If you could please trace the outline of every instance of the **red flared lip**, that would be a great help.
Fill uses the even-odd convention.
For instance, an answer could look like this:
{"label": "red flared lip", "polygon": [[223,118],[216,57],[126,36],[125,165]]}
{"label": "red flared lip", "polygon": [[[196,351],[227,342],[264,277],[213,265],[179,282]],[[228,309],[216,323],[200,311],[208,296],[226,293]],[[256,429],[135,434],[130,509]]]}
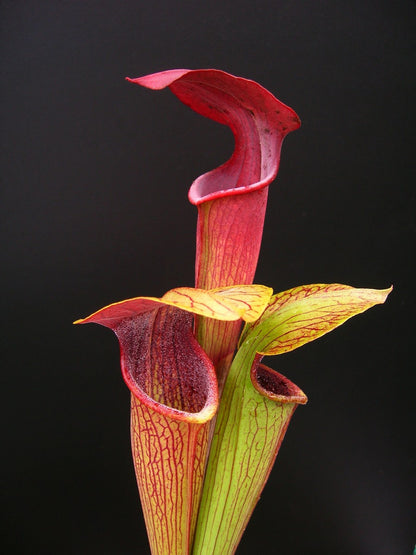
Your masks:
{"label": "red flared lip", "polygon": [[[204,359],[205,377],[204,391],[205,395],[205,402],[201,409],[195,412],[182,411],[152,399],[131,375],[125,362],[126,358],[121,338],[117,332],[117,324],[126,319],[155,310],[164,304],[158,299],[139,297],[111,304],[95,312],[86,318],[75,321],[76,324],[96,323],[112,330],[118,338],[120,347],[120,361],[122,376],[131,393],[149,408],[158,413],[176,420],[200,424],[207,422],[214,416],[218,407],[218,388],[216,375],[212,362],[195,338],[194,341],[200,358]],[[126,307],[133,303],[135,310]]]}
{"label": "red flared lip", "polygon": [[[270,102],[275,104],[288,112],[292,115],[292,127],[285,132],[293,131],[300,127],[300,119],[294,110],[279,100],[269,91],[253,80],[235,76],[225,71],[214,69],[200,69],[196,70],[182,69],[174,69],[151,74],[137,78],[126,78],[127,81],[140,85],[153,90],[160,90],[170,86],[180,80],[191,74],[213,74],[225,77],[241,84],[242,89],[248,86],[253,87],[260,93],[263,98]],[[198,187],[201,180],[211,172],[208,172],[198,177],[191,185],[188,195],[189,200],[192,204],[197,205],[224,197],[244,194],[259,190],[269,185],[276,177],[278,170],[278,162],[273,171],[263,179],[245,186],[226,189],[222,189],[204,195],[198,194]],[[217,170],[229,163],[229,160],[217,169]]]}
{"label": "red flared lip", "polygon": [[[256,356],[251,369],[250,375],[253,386],[259,393],[273,401],[283,403],[306,404],[308,400],[307,397],[302,390],[285,376],[278,372],[261,363],[260,364],[261,355],[256,355]],[[275,382],[274,391],[262,385],[258,379],[258,373],[261,371],[266,372],[269,376],[270,380]]]}
{"label": "red flared lip", "polygon": [[203,424],[213,418],[218,408],[218,390],[216,377],[214,369],[208,370],[207,381],[207,392],[204,406],[197,412],[186,412],[164,404],[154,400],[140,387],[132,377],[125,364],[123,351],[121,348],[121,355],[120,360],[123,379],[131,393],[142,403],[147,407],[155,412],[178,421],[199,424]]}

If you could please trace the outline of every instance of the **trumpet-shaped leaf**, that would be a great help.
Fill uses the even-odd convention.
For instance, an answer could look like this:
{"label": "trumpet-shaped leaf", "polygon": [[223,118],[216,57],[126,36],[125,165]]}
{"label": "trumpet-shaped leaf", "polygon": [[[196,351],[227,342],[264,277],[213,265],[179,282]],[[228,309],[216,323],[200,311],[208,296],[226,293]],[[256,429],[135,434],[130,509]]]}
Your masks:
{"label": "trumpet-shaped leaf", "polygon": [[260,318],[254,323],[246,324],[241,343],[227,378],[221,400],[209,457],[194,544],[193,555],[226,555],[234,553],[271,470],[291,417],[297,405],[306,403],[306,397],[300,389],[283,376],[260,363],[262,356],[286,352],[319,337],[340,325],[349,318],[385,300],[391,289],[380,291],[336,285],[314,285],[299,287],[274,296]]}
{"label": "trumpet-shaped leaf", "polygon": [[[298,387],[282,375],[259,363],[260,358],[255,356],[246,343],[237,353],[229,372],[222,395],[211,446],[198,519],[192,555],[228,555],[235,552],[241,537],[268,478],[290,420],[298,404],[305,404],[308,398]],[[254,388],[252,380],[257,383]]]}
{"label": "trumpet-shaped leaf", "polygon": [[[185,104],[202,115],[229,127],[235,137],[235,149],[230,159],[219,167],[202,175],[195,180],[189,191],[189,200],[198,207],[197,247],[196,258],[196,287],[208,289],[231,285],[237,283],[248,284],[253,282],[260,247],[269,185],[276,176],[279,166],[281,145],[285,136],[300,125],[299,119],[293,110],[278,100],[268,91],[253,81],[237,77],[218,70],[193,70],[177,69],[128,80],[138,85],[157,90],[167,87]],[[215,322],[197,319],[197,337],[216,367],[221,386],[236,346],[241,328],[239,324]]]}
{"label": "trumpet-shaped leaf", "polygon": [[131,434],[134,465],[152,553],[159,555],[185,555],[189,553],[202,486],[209,435],[208,423],[215,414],[218,404],[218,391],[214,366],[193,336],[193,313],[210,318],[234,320],[241,318],[251,321],[259,317],[273,292],[270,288],[254,285],[223,288],[213,291],[179,288],[170,291],[161,298],[140,297],[112,304],[75,323],[98,323],[115,331],[120,343],[122,375],[131,392]]}

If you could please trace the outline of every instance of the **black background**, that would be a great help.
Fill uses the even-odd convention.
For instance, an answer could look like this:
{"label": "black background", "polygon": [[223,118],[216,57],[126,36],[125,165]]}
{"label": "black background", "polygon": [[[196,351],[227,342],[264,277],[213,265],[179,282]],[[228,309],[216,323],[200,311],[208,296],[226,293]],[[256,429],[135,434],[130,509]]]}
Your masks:
{"label": "black background", "polygon": [[414,294],[415,201],[413,164],[415,3],[411,1],[228,1],[69,1],[1,1],[2,141],[2,298],[3,302],[2,435],[5,492],[2,540],[6,554],[147,554],[148,548],[130,456],[129,437],[129,394],[118,371],[118,345],[111,332],[98,326],[74,327],[70,322],[114,301],[138,295],[160,295],[174,286],[192,285],[196,210],[187,202],[187,190],[193,179],[227,159],[234,148],[230,131],[193,113],[167,91],[155,93],[127,83],[124,79],[175,67],[221,69],[258,81],[299,113],[303,127],[285,139],[279,176],[271,187],[263,243],[256,280],[281,290],[304,283],[338,282],[367,287],[396,286],[387,303],[355,319],[327,337],[267,363],[296,382],[309,396],[309,404],[296,412],[268,484],[240,546],[239,553],[411,555],[415,541],[414,502]]}

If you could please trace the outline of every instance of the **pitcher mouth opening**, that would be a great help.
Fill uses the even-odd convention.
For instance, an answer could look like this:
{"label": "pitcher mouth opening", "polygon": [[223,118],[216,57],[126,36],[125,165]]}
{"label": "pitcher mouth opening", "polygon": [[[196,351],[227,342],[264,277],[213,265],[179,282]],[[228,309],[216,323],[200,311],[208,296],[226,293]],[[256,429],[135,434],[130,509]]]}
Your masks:
{"label": "pitcher mouth opening", "polygon": [[308,399],[302,390],[296,385],[283,375],[276,371],[262,364],[257,364],[255,360],[251,372],[251,380],[255,389],[260,393],[271,400],[282,403],[306,404]]}
{"label": "pitcher mouth opening", "polygon": [[268,186],[277,174],[277,169],[274,175],[260,181],[243,186],[234,187],[233,185],[226,186],[221,189],[216,189],[209,183],[207,183],[207,180],[212,181],[210,174],[213,173],[222,168],[220,167],[198,177],[192,184],[188,194],[188,198],[191,204],[198,206],[204,203],[229,196],[248,194],[255,191],[259,191]]}

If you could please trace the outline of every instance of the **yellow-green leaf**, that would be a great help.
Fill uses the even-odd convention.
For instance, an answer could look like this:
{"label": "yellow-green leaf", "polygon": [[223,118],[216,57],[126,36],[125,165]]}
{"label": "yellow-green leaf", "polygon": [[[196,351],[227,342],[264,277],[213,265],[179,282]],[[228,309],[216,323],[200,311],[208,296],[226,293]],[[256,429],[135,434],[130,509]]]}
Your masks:
{"label": "yellow-green leaf", "polygon": [[249,340],[256,344],[255,350],[262,355],[273,355],[280,354],[290,351],[318,338],[344,323],[349,318],[365,311],[374,305],[383,303],[390,292],[392,288],[381,290],[357,288],[339,284],[312,284],[298,287],[276,294],[271,299],[268,306],[259,319],[252,324],[247,324],[240,343]]}
{"label": "yellow-green leaf", "polygon": [[223,321],[235,321],[242,319],[247,322],[255,321],[262,313],[266,307],[273,291],[270,287],[259,285],[239,285],[208,290],[186,287],[175,288],[169,291],[161,298],[151,297],[137,297],[110,304],[87,317],[76,321],[75,324],[95,322],[112,328],[117,322],[158,308],[164,305],[175,307],[194,314]]}
{"label": "yellow-green leaf", "polygon": [[231,321],[242,319],[247,322],[251,322],[258,319],[266,307],[273,292],[271,288],[261,285],[236,285],[232,286],[219,288],[208,290],[184,287],[174,289],[166,293],[160,300],[165,303],[202,316],[218,320]]}

